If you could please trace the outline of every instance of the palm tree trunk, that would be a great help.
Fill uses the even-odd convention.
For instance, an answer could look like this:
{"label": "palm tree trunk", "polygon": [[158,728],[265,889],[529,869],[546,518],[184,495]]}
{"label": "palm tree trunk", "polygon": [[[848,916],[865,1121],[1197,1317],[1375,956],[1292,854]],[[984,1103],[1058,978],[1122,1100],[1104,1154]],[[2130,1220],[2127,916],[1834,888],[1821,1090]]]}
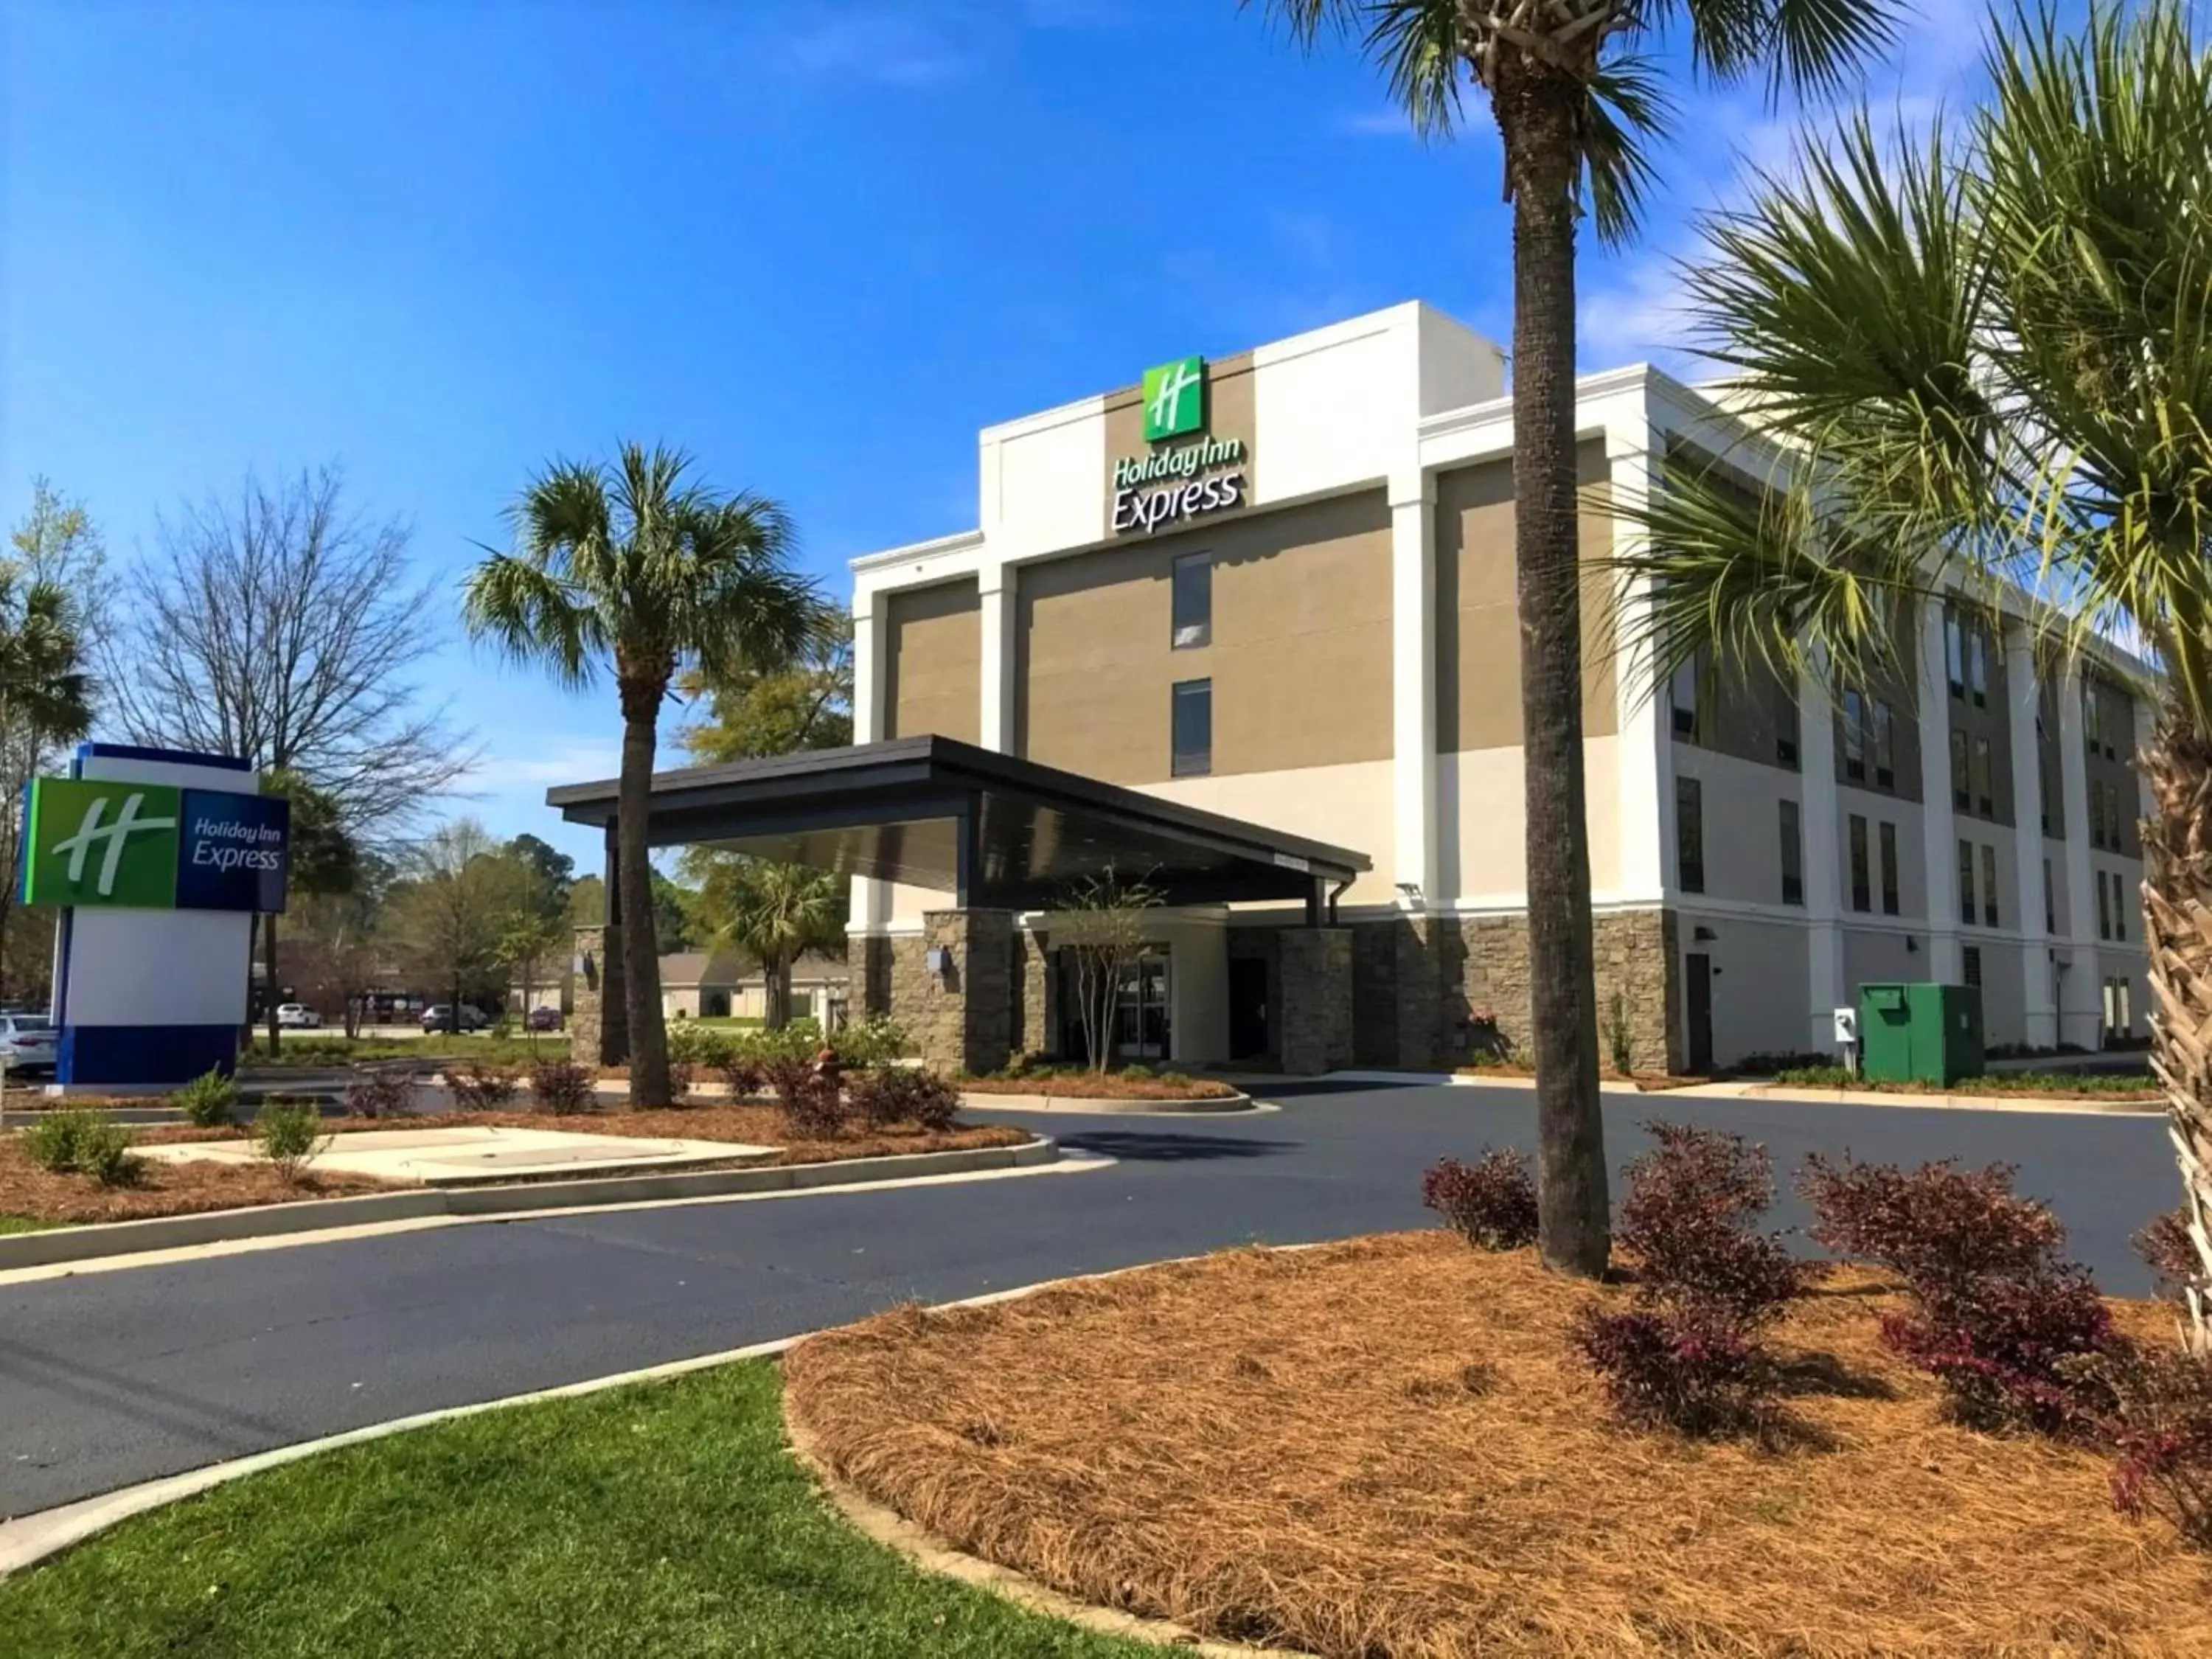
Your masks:
{"label": "palm tree trunk", "polygon": [[1582,746],[1581,633],[1575,438],[1576,87],[1565,78],[1528,67],[1496,88],[1495,100],[1515,207],[1514,448],[1515,524],[1526,788],[1526,863],[1532,1045],[1537,1085],[1540,1255],[1548,1267],[1580,1276],[1601,1275],[1609,1257],[1609,1200],[1598,1089],[1592,928]]}
{"label": "palm tree trunk", "polygon": [[661,688],[626,681],[622,685],[624,725],[617,803],[617,878],[619,884],[625,1000],[629,1045],[630,1099],[640,1106],[665,1106],[671,1103],[668,1059],[659,981],[647,831]]}
{"label": "palm tree trunk", "polygon": [[789,1023],[789,971],[787,963],[780,959],[763,961],[764,1025],[768,1030],[776,1031],[785,1029]]}
{"label": "palm tree trunk", "polygon": [[2142,826],[2150,985],[2160,1006],[2151,1060],[2166,1091],[2170,1133],[2183,1179],[2185,1215],[2199,1265],[2195,1282],[2184,1288],[2189,1320],[2185,1336],[2193,1352],[2212,1357],[2212,736],[2170,703],[2152,745],[2140,759],[2155,800],[2156,816]]}

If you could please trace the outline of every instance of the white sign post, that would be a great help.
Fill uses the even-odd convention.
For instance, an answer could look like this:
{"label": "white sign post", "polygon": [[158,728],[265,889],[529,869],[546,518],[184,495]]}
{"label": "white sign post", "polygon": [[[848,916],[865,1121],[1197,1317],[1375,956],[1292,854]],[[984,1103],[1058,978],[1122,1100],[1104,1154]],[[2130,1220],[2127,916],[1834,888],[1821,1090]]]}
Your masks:
{"label": "white sign post", "polygon": [[1850,1007],[1838,1007],[1832,1010],[1834,1041],[1843,1048],[1846,1069],[1856,1078],[1859,1070],[1859,1034],[1857,1009]]}

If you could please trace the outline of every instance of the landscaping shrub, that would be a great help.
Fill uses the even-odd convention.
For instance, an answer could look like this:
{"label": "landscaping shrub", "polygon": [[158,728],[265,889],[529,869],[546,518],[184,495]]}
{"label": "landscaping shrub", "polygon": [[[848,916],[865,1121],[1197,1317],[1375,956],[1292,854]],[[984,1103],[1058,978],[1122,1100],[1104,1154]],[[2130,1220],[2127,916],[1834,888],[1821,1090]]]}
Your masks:
{"label": "landscaping shrub", "polygon": [[936,1132],[951,1127],[960,1105],[960,1096],[945,1079],[926,1068],[884,1065],[854,1077],[848,1091],[851,1108],[866,1127],[879,1129],[898,1122],[911,1122],[925,1131]]}
{"label": "landscaping shrub", "polygon": [[2112,1402],[2081,1360],[2117,1349],[2111,1316],[2086,1270],[2059,1257],[2064,1230],[2047,1206],[2014,1194],[2009,1165],[1967,1171],[1948,1159],[1908,1172],[1897,1166],[1832,1162],[1817,1154],[1808,1158],[1798,1185],[1816,1213],[1814,1238],[1832,1250],[1877,1262],[1900,1276],[1916,1300],[1912,1310],[1884,1316],[1881,1331],[1888,1346],[1940,1379],[1954,1417],[1971,1426],[2079,1436]]}
{"label": "landscaping shrub", "polygon": [[416,1106],[415,1081],[408,1073],[397,1070],[379,1070],[362,1074],[348,1085],[344,1098],[347,1113],[353,1116],[372,1120],[413,1115]]}
{"label": "landscaping shrub", "polygon": [[732,1057],[738,1046],[734,1034],[684,1021],[670,1027],[667,1035],[668,1054],[672,1062],[715,1069],[726,1066]]}
{"label": "landscaping shrub", "polygon": [[2114,1504],[2123,1514],[2137,1520],[2155,1509],[2166,1514],[2185,1540],[2198,1547],[2212,1548],[2212,1358],[2136,1344],[2117,1344],[2090,1360],[2072,1362],[2076,1379],[2109,1401],[2100,1437],[2116,1457],[2112,1487]]}
{"label": "landscaping shrub", "polygon": [[1624,1078],[1632,1076],[1634,1068],[1633,1047],[1629,1030],[1623,994],[1616,990],[1610,998],[1605,1025],[1611,1067],[1614,1073]]}
{"label": "landscaping shrub", "polygon": [[1698,1437],[1739,1433],[1767,1415],[1776,1383],[1771,1361],[1755,1340],[1725,1322],[1647,1308],[1608,1315],[1587,1308],[1575,1325],[1572,1340],[1590,1367],[1600,1375],[1613,1408],[1623,1419],[1641,1429],[1668,1428]]}
{"label": "landscaping shrub", "polygon": [[512,1103],[520,1087],[516,1073],[511,1069],[489,1066],[473,1059],[444,1067],[445,1080],[459,1107],[465,1111],[489,1111],[501,1109]]}
{"label": "landscaping shrub", "polygon": [[307,1165],[320,1149],[322,1117],[315,1102],[272,1097],[263,1104],[254,1121],[254,1133],[263,1157],[286,1181],[295,1183],[302,1178]]}
{"label": "landscaping shrub", "polygon": [[694,1067],[688,1062],[672,1061],[668,1067],[670,1104],[673,1106],[685,1104],[695,1079]]}
{"label": "landscaping shrub", "polygon": [[100,1113],[83,1109],[70,1109],[50,1113],[32,1126],[23,1135],[26,1152],[39,1166],[52,1173],[80,1173],[90,1176],[103,1188],[132,1184],[141,1171],[142,1161],[131,1152],[130,1131]]}
{"label": "landscaping shrub", "polygon": [[747,1052],[736,1052],[720,1069],[733,1097],[742,1097],[757,1094],[764,1085],[764,1077],[761,1061]]}
{"label": "landscaping shrub", "polygon": [[1834,1065],[1831,1055],[1822,1051],[1796,1051],[1772,1052],[1760,1051],[1746,1055],[1726,1069],[1728,1073],[1738,1077],[1774,1075],[1781,1081],[1780,1074],[1814,1068],[1842,1072],[1844,1068]]}
{"label": "landscaping shrub", "polygon": [[844,1099],[836,1083],[817,1074],[812,1057],[782,1053],[763,1061],[764,1078],[774,1091],[793,1138],[802,1139],[836,1139],[843,1130],[847,1112]]}
{"label": "landscaping shrub", "polygon": [[1638,1259],[1639,1292],[1647,1300],[1708,1316],[1717,1324],[1752,1332],[1771,1322],[1806,1288],[1810,1267],[1793,1258],[1781,1234],[1754,1231],[1773,1200],[1771,1165],[1765,1150],[1734,1134],[1653,1121],[1644,1127],[1660,1144],[1628,1165],[1629,1188],[1613,1234],[1616,1243]]}
{"label": "landscaping shrub", "polygon": [[848,1024],[831,1036],[830,1043],[842,1065],[854,1071],[883,1066],[905,1054],[909,1045],[907,1032],[884,1015],[872,1014]]}
{"label": "landscaping shrub", "polygon": [[1423,1204],[1443,1217],[1444,1224],[1479,1249],[1498,1251],[1522,1249],[1535,1242],[1538,1230],[1537,1193],[1527,1158],[1511,1149],[1485,1149],[1471,1166],[1445,1158],[1425,1173],[1422,1188]]}
{"label": "landscaping shrub", "polygon": [[555,1115],[572,1115],[591,1112],[595,1103],[594,1076],[588,1067],[568,1061],[545,1061],[534,1066],[528,1075],[532,1091],[539,1109]]}
{"label": "landscaping shrub", "polygon": [[2166,1300],[2179,1301],[2186,1289],[2203,1279],[2205,1270],[2189,1232],[2189,1212],[2185,1206],[2163,1213],[2135,1235],[2131,1240],[2139,1255],[2154,1272],[2156,1294]]}
{"label": "landscaping shrub", "polygon": [[170,1099],[191,1125],[207,1129],[229,1126],[239,1094],[234,1081],[212,1068],[177,1089]]}
{"label": "landscaping shrub", "polygon": [[1765,1150],[1735,1135],[1653,1121],[1643,1126],[1659,1144],[1628,1165],[1629,1188],[1615,1231],[1615,1240],[1638,1260],[1635,1308],[1613,1315],[1587,1308],[1574,1326],[1572,1342],[1602,1381],[1616,1412],[1632,1425],[1705,1436],[1755,1431],[1774,1425],[1780,1372],[1759,1337],[1807,1287],[1811,1270],[1790,1256],[1781,1235],[1757,1231],[1773,1198],[1771,1167]]}

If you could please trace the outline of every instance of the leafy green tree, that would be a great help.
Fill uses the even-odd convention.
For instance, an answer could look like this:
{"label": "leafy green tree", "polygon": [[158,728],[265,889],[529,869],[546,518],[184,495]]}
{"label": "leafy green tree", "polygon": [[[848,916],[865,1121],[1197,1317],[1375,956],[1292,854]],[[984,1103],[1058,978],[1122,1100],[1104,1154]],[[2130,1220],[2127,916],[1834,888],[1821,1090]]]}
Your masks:
{"label": "leafy green tree", "polygon": [[853,743],[853,628],[849,614],[828,612],[797,659],[784,668],[764,668],[742,662],[720,680],[695,675],[685,690],[708,699],[708,717],[680,733],[684,748],[702,764],[715,764],[846,745]]}
{"label": "leafy green tree", "polygon": [[[278,769],[263,776],[263,793],[283,797],[290,803],[287,906],[296,906],[307,898],[337,896],[351,891],[359,873],[360,853],[336,800],[295,770]],[[276,1051],[282,1036],[277,1014],[281,988],[277,918],[273,913],[258,917],[263,951],[268,1042],[271,1054]]]}
{"label": "leafy green tree", "polygon": [[1505,192],[1514,212],[1513,465],[1526,799],[1526,866],[1533,1054],[1537,1075],[1542,1257],[1550,1266],[1588,1276],[1603,1273],[1609,1255],[1607,1181],[1599,1106],[1593,931],[1582,747],[1581,629],[1576,492],[1576,241],[1586,210],[1603,243],[1631,240],[1652,168],[1647,151],[1671,114],[1650,49],[1664,30],[1683,28],[1700,79],[1725,83],[1763,70],[1771,85],[1830,88],[1889,36],[1893,0],[1261,0],[1267,12],[1306,47],[1331,34],[1356,36],[1422,137],[1449,138],[1462,126],[1468,88],[1482,92],[1503,141]]}
{"label": "leafy green tree", "polygon": [[418,845],[407,861],[407,879],[392,895],[385,930],[428,981],[448,988],[456,1010],[474,994],[496,990],[515,930],[539,915],[530,866],[506,853],[477,821],[465,817],[438,827]]}
{"label": "leafy green tree", "polygon": [[699,896],[695,890],[684,887],[656,869],[652,875],[652,892],[655,935],[661,949],[672,952],[696,946],[702,936],[695,915]]}
{"label": "leafy green tree", "polygon": [[793,534],[782,507],[759,495],[720,495],[690,480],[690,460],[678,453],[626,444],[614,465],[558,462],[533,481],[511,511],[517,550],[490,555],[468,577],[464,617],[473,636],[494,642],[516,660],[541,665],[564,685],[583,686],[611,670],[624,720],[617,817],[617,865],[633,1093],[644,1104],[666,1103],[670,1092],[647,827],[659,713],[679,672],[695,670],[713,678],[789,659],[818,627],[822,605],[812,586],[793,568]]}
{"label": "leafy green tree", "polygon": [[606,917],[605,882],[599,875],[586,875],[576,879],[568,891],[568,916],[574,927],[599,927],[605,923]]}
{"label": "leafy green tree", "polygon": [[1705,254],[1687,279],[1705,341],[1786,459],[1759,468],[1748,446],[1719,467],[1675,466],[1638,513],[1649,544],[1630,572],[1657,581],[1652,663],[1660,681],[1697,651],[1849,683],[1911,655],[1907,618],[1956,579],[1995,598],[1999,578],[2024,579],[2047,605],[2030,623],[2046,672],[2096,629],[2125,628],[2166,669],[2159,726],[2140,761],[2158,808],[2143,830],[2155,1048],[2200,1269],[2189,1292],[2194,1345],[2212,1353],[2212,53],[2172,0],[2134,9],[2100,0],[2070,38],[2048,14],[2018,16],[1986,53],[1993,98],[1954,138],[1881,136],[1865,114],[1804,150],[1794,175],[1768,179],[1751,205],[1710,224]]}
{"label": "leafy green tree", "polygon": [[[10,556],[0,560],[0,867],[12,872],[20,861],[22,792],[29,781],[56,763],[59,747],[87,736],[94,714],[97,688],[88,667],[92,638],[99,617],[105,546],[83,504],[65,502],[43,477],[33,481],[31,510],[10,534]],[[13,881],[0,881],[0,999],[6,995],[11,959],[9,936],[16,900]]]}
{"label": "leafy green tree", "polygon": [[563,918],[568,914],[570,894],[574,883],[574,860],[534,835],[525,833],[507,842],[506,852],[530,866],[538,878],[539,896],[548,918]]}
{"label": "leafy green tree", "polygon": [[779,1030],[789,1023],[791,1000],[791,968],[805,951],[842,952],[849,900],[849,881],[833,873],[801,866],[740,858],[723,858],[709,870],[699,900],[702,914],[714,922],[714,938],[759,962],[763,970],[766,1028]]}

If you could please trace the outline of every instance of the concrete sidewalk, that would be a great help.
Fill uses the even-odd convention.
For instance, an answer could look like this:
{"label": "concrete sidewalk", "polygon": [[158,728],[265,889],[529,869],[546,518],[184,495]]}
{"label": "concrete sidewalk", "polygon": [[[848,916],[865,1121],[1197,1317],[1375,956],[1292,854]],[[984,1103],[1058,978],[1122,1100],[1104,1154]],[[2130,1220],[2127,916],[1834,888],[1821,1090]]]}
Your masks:
{"label": "concrete sidewalk", "polygon": [[[1790,1087],[1757,1079],[1730,1080],[1652,1089],[1615,1079],[1601,1079],[1601,1094],[1662,1101],[1671,1098],[1768,1100],[1797,1103],[1856,1106],[1890,1106],[1966,1110],[2138,1115],[2160,1115],[2165,1111],[2161,1103],[2090,1097],[1939,1092],[1921,1093],[1869,1088],[1824,1089]],[[1257,1093],[1273,1085],[1340,1082],[1534,1090],[1534,1077],[1508,1073],[1419,1073],[1349,1069],[1310,1079],[1238,1077],[1228,1079]]]}

